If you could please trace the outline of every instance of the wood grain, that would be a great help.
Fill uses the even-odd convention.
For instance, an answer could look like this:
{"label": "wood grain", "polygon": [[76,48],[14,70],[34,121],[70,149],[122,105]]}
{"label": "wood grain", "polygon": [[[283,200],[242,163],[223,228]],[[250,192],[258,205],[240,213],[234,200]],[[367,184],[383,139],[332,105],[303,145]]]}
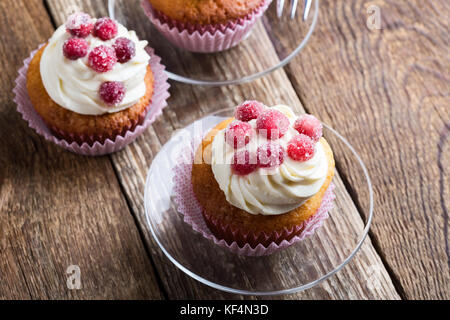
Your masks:
{"label": "wood grain", "polygon": [[[164,111],[164,115],[134,144],[111,157],[129,204],[135,216],[162,281],[167,297],[172,299],[189,298],[205,299],[210,298],[242,298],[217,291],[206,287],[188,277],[174,267],[158,248],[147,229],[143,204],[143,195],[146,175],[152,159],[161,147],[172,135],[176,130],[182,128],[203,115],[227,106],[233,106],[246,99],[255,98],[273,104],[282,101],[295,107],[298,111],[302,111],[302,106],[286,74],[281,70],[265,78],[243,86],[214,88],[196,87],[173,83],[169,108]],[[314,288],[298,294],[275,298],[306,299],[342,299],[346,298],[361,299],[377,298],[396,299],[398,296],[386,271],[377,253],[368,239],[353,262],[335,276]],[[97,1],[84,1],[66,0],[62,1],[48,0],[47,2],[56,24],[63,23],[68,12],[64,9],[74,5],[96,16],[107,14],[104,4]],[[141,37],[151,39],[155,36],[139,5],[139,1],[125,1],[121,8],[123,13],[119,18],[126,18],[127,27],[136,30]],[[239,64],[254,64],[258,59],[271,64],[278,59],[275,50],[261,23],[256,32],[262,35],[258,40],[261,47],[261,55],[253,56],[245,46],[239,49]],[[215,60],[202,57],[205,65],[215,69],[225,64],[230,67],[229,72],[236,72],[236,58],[232,54],[213,58]],[[353,213],[353,218],[362,223],[361,219],[348,194],[344,192],[340,197],[344,201],[339,205]],[[190,72],[196,72],[197,64],[181,61],[171,68],[184,68]],[[375,288],[368,283],[368,279],[373,279],[369,266],[375,266],[379,273],[374,276],[380,285]],[[345,228],[347,221],[341,221],[340,227]],[[166,54],[177,54],[171,51]],[[337,177],[337,183],[342,183]],[[342,184],[340,190],[345,190]]]}
{"label": "wood grain", "polygon": [[[54,30],[43,3],[37,0],[27,1],[3,0],[0,4],[0,28],[2,35],[0,46],[1,67],[0,120],[0,299],[160,299],[161,294],[150,262],[122,193],[109,158],[88,158],[68,153],[46,141],[29,128],[16,110],[12,91],[17,72],[30,52],[50,37]],[[65,270],[71,265],[79,265],[81,273],[81,290],[69,290],[66,284],[68,277]]]}
{"label": "wood grain", "polygon": [[[313,38],[304,50],[286,69],[294,88],[309,112],[315,114],[338,130],[352,142],[367,165],[373,181],[375,196],[375,212],[371,236],[389,269],[403,298],[412,299],[448,299],[450,295],[450,267],[448,210],[450,203],[449,173],[450,163],[450,151],[448,137],[450,122],[450,98],[449,22],[450,6],[447,1],[327,1],[321,1],[321,16]],[[369,30],[366,25],[368,5],[377,5],[381,11],[381,29]],[[284,40],[277,43],[277,51],[281,53],[287,50],[292,42],[292,34],[271,28],[271,37]],[[356,186],[362,183],[357,176],[348,175],[352,164],[342,161],[339,165],[345,181]],[[368,194],[362,194],[362,201]]]}

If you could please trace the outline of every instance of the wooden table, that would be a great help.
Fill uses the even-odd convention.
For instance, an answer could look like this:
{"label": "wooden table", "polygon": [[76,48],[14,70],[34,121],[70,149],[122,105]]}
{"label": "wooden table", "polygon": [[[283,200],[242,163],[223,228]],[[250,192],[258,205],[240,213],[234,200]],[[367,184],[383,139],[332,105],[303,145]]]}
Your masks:
{"label": "wooden table", "polygon": [[[136,142],[117,154],[98,158],[83,157],[69,153],[47,142],[28,127],[16,110],[12,91],[19,67],[32,50],[47,40],[67,16],[67,11],[75,5],[94,16],[107,15],[106,0],[0,0],[0,62],[1,66],[0,119],[0,299],[69,299],[116,298],[120,299],[243,298],[209,288],[188,277],[169,262],[154,242],[145,223],[143,197],[146,174],[154,156],[175,130],[183,127],[205,114],[215,110],[215,98],[226,99],[231,106],[249,98],[256,98],[270,104],[281,102],[306,109],[337,129],[353,143],[367,165],[374,184],[375,200],[374,219],[369,237],[353,261],[337,274],[314,288],[292,295],[273,297],[282,299],[450,299],[448,212],[450,205],[449,170],[450,166],[449,49],[448,1],[340,0],[322,0],[319,23],[309,44],[292,63],[264,78],[245,85],[209,88],[184,85],[172,81],[171,97],[162,117]],[[136,18],[132,26],[144,37],[148,26],[138,0],[126,0],[126,14]],[[67,266],[79,265],[82,271],[82,290],[67,289]],[[368,6],[373,4],[381,8],[381,29],[369,30],[366,25]],[[338,162],[339,182],[346,186],[358,186],[358,179],[348,174],[351,165],[344,161]],[[289,35],[277,34],[277,30],[268,30],[268,39],[283,39],[272,46],[277,49],[289,42]],[[269,59],[277,59],[276,50],[263,47]],[[368,266],[376,266],[379,273],[370,275]],[[374,277],[380,286],[371,286],[367,280]],[[352,189],[348,187],[347,194],[352,197]]]}

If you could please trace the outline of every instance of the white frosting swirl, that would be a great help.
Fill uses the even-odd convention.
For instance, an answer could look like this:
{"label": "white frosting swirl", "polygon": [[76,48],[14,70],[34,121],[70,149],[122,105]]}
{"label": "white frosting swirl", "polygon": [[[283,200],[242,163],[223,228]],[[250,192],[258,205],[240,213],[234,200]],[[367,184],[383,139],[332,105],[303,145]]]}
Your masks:
{"label": "white frosting swirl", "polygon": [[[43,83],[48,95],[60,106],[82,115],[99,115],[118,112],[128,108],[137,103],[146,93],[145,78],[150,57],[145,50],[148,41],[140,41],[134,31],[129,31],[122,25],[118,23],[118,36],[110,41],[103,41],[91,34],[86,39],[89,44],[89,52],[94,48],[101,45],[112,46],[118,37],[124,37],[133,41],[136,46],[136,56],[125,64],[117,63],[111,71],[104,73],[99,73],[90,68],[88,64],[88,56],[74,61],[65,58],[63,52],[63,43],[71,37],[66,31],[65,25],[58,28],[53,35],[43,53],[40,64],[40,70]],[[118,105],[109,106],[99,97],[99,89],[102,83],[109,81],[118,81],[123,82],[126,88],[125,98]]]}
{"label": "white frosting swirl", "polygon": [[[318,192],[326,180],[328,168],[328,161],[322,143],[317,143],[314,157],[308,161],[304,162],[295,161],[286,155],[283,164],[274,169],[259,168],[255,171],[245,176],[237,175],[232,172],[231,165],[235,150],[225,140],[225,130],[221,130],[215,137],[212,144],[212,153],[211,164],[214,175],[221,189],[225,194],[228,202],[237,207],[251,214],[276,215],[288,212],[300,206],[307,200]],[[291,108],[283,105],[271,107],[283,113],[289,118],[291,124],[287,133],[280,139],[272,142],[282,145],[286,150],[288,142],[298,133],[293,127],[296,117]],[[251,153],[255,153],[259,145],[269,142],[266,138],[256,134],[246,147]],[[256,130],[256,119],[249,122]]]}

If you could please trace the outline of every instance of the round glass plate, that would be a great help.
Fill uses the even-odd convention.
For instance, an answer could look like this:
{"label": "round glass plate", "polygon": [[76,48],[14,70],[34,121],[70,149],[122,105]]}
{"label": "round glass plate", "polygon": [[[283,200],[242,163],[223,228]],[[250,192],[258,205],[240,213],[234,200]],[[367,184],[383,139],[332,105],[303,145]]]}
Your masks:
{"label": "round glass plate", "polygon": [[[109,14],[130,29],[135,30],[141,39],[148,39],[150,47],[154,48],[157,55],[161,56],[171,79],[185,83],[201,85],[222,85],[239,84],[252,81],[268,74],[286,65],[303,49],[310,38],[316,25],[319,12],[319,0],[313,0],[307,20],[303,21],[303,7],[299,5],[295,19],[290,19],[290,8],[286,4],[283,17],[279,19],[276,12],[276,1],[274,0],[262,19],[259,20],[247,38],[234,48],[221,52],[208,54],[200,53],[193,53],[179,48],[167,41],[156,29],[145,15],[143,10],[136,10],[136,6],[140,6],[141,0],[109,0]],[[266,54],[270,51],[274,54]]]}
{"label": "round glass plate", "polygon": [[284,250],[268,256],[250,257],[237,255],[205,238],[183,221],[183,215],[178,212],[174,198],[173,169],[183,149],[190,144],[191,139],[201,137],[217,124],[233,115],[234,108],[222,110],[198,120],[184,129],[177,132],[163,147],[152,162],[147,178],[144,197],[147,222],[153,236],[163,252],[178,268],[195,279],[211,287],[232,293],[248,295],[272,295],[293,293],[315,286],[341,269],[350,261],[359,249],[368,233],[373,211],[372,186],[366,168],[357,153],[347,140],[329,126],[324,125],[324,135],[334,151],[337,167],[351,178],[343,181],[336,177],[334,181],[336,198],[329,217],[313,236],[297,243]]}

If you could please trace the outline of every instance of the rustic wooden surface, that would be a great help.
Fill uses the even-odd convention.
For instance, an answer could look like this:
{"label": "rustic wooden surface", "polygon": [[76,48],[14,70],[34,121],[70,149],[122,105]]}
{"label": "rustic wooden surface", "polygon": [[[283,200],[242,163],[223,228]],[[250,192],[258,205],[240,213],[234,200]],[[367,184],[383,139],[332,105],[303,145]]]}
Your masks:
{"label": "rustic wooden surface", "polygon": [[[448,136],[450,127],[449,80],[450,71],[449,52],[449,21],[450,5],[448,1],[390,1],[363,2],[365,1],[322,1],[320,22],[314,36],[318,41],[311,41],[302,53],[302,58],[286,67],[286,71],[301,101],[308,107],[308,111],[319,115],[321,119],[335,127],[357,147],[372,176],[375,192],[375,217],[371,232],[371,238],[387,267],[402,297],[406,298],[435,299],[449,298],[450,292],[448,210],[450,203],[449,182],[450,154]],[[381,30],[369,30],[364,27],[368,5],[377,4],[381,10]],[[355,177],[349,176],[345,178],[357,184]],[[284,46],[289,46],[289,39],[284,38]],[[346,173],[345,163],[341,170]]]}
{"label": "rustic wooden surface", "polygon": [[[0,120],[1,124],[0,165],[0,226],[0,298],[62,299],[67,298],[130,298],[141,299],[162,297],[151,262],[148,258],[145,249],[110,161],[107,157],[96,159],[77,156],[66,152],[48,143],[29,129],[15,109],[12,91],[18,68],[26,56],[54,32],[44,5],[38,1],[19,1],[9,0],[0,2],[2,40],[0,44],[2,63]],[[71,265],[78,265],[82,272],[81,290],[68,290],[66,284],[66,269]]]}
{"label": "rustic wooden surface", "polygon": [[[287,67],[250,84],[217,88],[194,87],[173,83],[168,107],[161,118],[134,144],[112,156],[93,159],[69,154],[46,142],[29,129],[16,111],[12,96],[13,82],[23,59],[41,43],[45,41],[73,8],[77,7],[96,16],[107,15],[105,1],[93,0],[1,0],[0,5],[0,30],[7,30],[0,44],[0,55],[3,66],[0,115],[2,143],[0,147],[0,250],[0,298],[136,298],[141,299],[220,298],[244,298],[213,290],[193,280],[174,267],[158,248],[146,226],[142,199],[146,174],[154,156],[175,130],[180,129],[199,117],[217,109],[217,96],[227,105],[234,105],[245,99],[256,98],[271,104],[282,101],[317,115],[344,134],[360,151],[374,181],[376,206],[372,232],[353,261],[340,272],[316,287],[297,294],[273,298],[290,299],[364,299],[449,298],[448,223],[447,213],[449,194],[448,182],[449,152],[447,138],[449,126],[448,91],[448,9],[443,1],[427,6],[421,3],[380,1],[383,17],[383,30],[369,31],[366,26],[366,1],[321,1],[321,15],[316,32],[305,50]],[[271,63],[289,46],[289,35],[277,35],[277,29],[266,32],[261,23],[258,30],[264,55],[260,57],[243,53],[240,58],[250,64],[258,58]],[[351,190],[345,191],[345,186],[361,184],[352,174],[352,166],[343,159],[338,164],[339,206],[349,210],[357,223],[363,223],[355,206],[364,200],[355,197]],[[148,25],[137,0],[125,0],[121,6],[130,28],[137,30],[140,36],[150,36]],[[79,264],[83,272],[83,288],[75,291],[67,289],[65,269],[72,264]],[[209,62],[216,69],[225,61]],[[377,274],[368,274],[376,266]]]}

